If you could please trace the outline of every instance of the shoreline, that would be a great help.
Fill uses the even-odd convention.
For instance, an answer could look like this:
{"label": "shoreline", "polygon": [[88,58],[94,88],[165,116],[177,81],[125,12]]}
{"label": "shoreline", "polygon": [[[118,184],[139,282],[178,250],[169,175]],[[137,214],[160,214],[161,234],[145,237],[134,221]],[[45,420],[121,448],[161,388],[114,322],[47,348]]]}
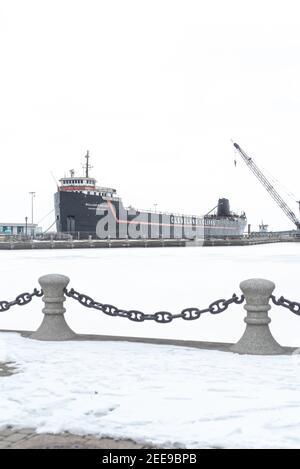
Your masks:
{"label": "shoreline", "polygon": [[65,240],[61,241],[55,240],[40,241],[38,240],[16,241],[0,241],[0,250],[31,250],[36,249],[40,250],[45,249],[68,249],[125,248],[135,248],[140,247],[144,248],[153,247],[184,247],[197,246],[201,247],[220,246],[243,246],[287,242],[300,242],[300,237],[283,236],[279,237],[255,237],[243,238],[209,239],[192,241],[183,239],[133,239],[123,240],[119,239],[103,240]]}

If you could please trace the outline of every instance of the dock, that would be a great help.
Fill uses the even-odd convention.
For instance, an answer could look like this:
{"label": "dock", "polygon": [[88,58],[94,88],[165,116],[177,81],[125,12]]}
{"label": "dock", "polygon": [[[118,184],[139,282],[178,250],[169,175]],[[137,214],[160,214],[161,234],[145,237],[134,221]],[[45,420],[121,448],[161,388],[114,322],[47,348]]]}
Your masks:
{"label": "dock", "polygon": [[219,239],[215,238],[194,240],[178,239],[123,239],[97,240],[93,239],[85,240],[38,240],[34,239],[30,240],[12,240],[0,241],[0,250],[14,250],[69,249],[111,248],[130,248],[173,247],[190,247],[197,246],[201,247],[218,246],[244,246],[275,243],[286,242],[300,242],[300,237],[283,235],[281,236],[269,236],[230,238]]}

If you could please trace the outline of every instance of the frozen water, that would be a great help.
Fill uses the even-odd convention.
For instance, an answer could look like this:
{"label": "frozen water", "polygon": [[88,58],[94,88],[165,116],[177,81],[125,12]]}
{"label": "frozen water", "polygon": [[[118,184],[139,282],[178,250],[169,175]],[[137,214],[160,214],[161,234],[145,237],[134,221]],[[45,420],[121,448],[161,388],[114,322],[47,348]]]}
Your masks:
{"label": "frozen water", "polygon": [[[266,278],[274,281],[277,287],[275,291],[277,296],[283,295],[290,299],[300,301],[300,293],[298,285],[300,261],[300,243],[287,243],[254,246],[234,247],[142,248],[38,251],[0,251],[0,276],[2,280],[0,291],[0,299],[11,299],[21,292],[32,291],[33,287],[38,286],[37,278],[47,273],[63,273],[71,278],[70,285],[102,302],[109,303],[125,309],[135,309],[150,313],[161,310],[177,313],[186,307],[196,306],[202,308],[216,299],[229,297],[235,292],[240,294],[239,285],[241,280],[254,277]],[[178,319],[170,324],[134,323],[122,318],[110,318],[96,311],[88,310],[71,300],[67,300],[67,321],[76,332],[153,337],[234,342],[238,340],[244,329],[243,318],[245,314],[242,306],[234,305],[224,313],[218,316],[206,315],[194,322],[189,322]],[[272,320],[271,329],[276,340],[283,345],[300,346],[300,318],[285,309],[273,307],[271,313]],[[41,321],[42,301],[35,298],[30,305],[23,307],[14,307],[7,313],[2,313],[0,319],[0,329],[18,329],[31,330],[36,329]]]}

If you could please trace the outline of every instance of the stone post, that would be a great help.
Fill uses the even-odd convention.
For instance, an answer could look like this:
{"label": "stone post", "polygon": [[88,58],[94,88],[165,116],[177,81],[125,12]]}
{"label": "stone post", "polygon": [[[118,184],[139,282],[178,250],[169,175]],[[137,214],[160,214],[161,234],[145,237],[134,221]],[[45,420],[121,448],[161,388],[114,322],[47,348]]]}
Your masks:
{"label": "stone post", "polygon": [[66,322],[64,316],[66,310],[63,306],[63,302],[66,300],[63,290],[68,284],[70,280],[68,277],[56,274],[50,274],[39,278],[39,282],[43,290],[44,295],[43,298],[45,305],[44,309],[42,310],[45,315],[41,324],[37,331],[32,334],[30,338],[38,340],[49,341],[56,341],[71,340],[77,336],[70,328]]}
{"label": "stone post", "polygon": [[268,280],[260,279],[251,279],[241,282],[240,287],[245,297],[246,301],[244,308],[248,312],[244,320],[246,323],[246,328],[242,337],[236,344],[231,347],[231,351],[241,354],[260,355],[271,355],[284,354],[285,350],[276,342],[271,333],[269,327],[271,320],[268,315],[268,311],[270,310],[269,299],[275,287],[274,283]]}

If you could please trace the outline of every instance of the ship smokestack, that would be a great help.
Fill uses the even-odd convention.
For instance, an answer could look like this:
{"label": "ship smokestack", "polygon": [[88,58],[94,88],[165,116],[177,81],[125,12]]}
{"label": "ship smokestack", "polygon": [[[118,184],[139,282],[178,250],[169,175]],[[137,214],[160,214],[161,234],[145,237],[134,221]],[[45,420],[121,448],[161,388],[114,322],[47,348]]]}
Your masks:
{"label": "ship smokestack", "polygon": [[230,215],[230,209],[229,200],[225,198],[220,198],[218,202],[217,215],[219,217],[229,217]]}

